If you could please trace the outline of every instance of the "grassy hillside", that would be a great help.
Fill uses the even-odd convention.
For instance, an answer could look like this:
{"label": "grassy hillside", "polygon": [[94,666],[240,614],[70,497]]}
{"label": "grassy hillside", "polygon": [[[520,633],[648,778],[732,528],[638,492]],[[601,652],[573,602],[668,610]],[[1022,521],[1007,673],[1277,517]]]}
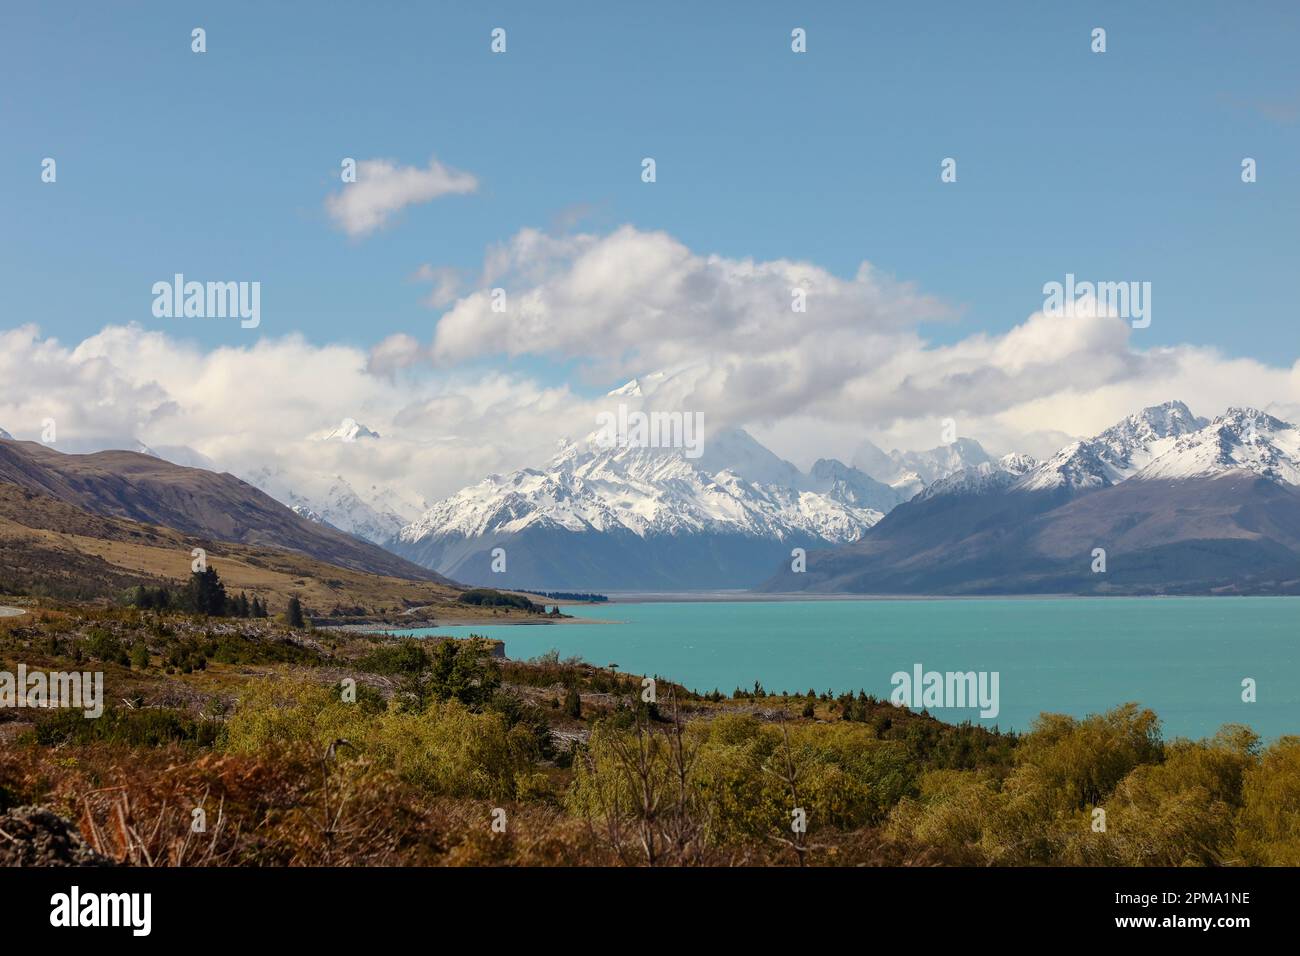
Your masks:
{"label": "grassy hillside", "polygon": [[67,599],[114,598],[133,585],[179,584],[189,578],[193,548],[202,548],[230,591],[258,595],[277,613],[283,610],[292,596],[297,596],[311,615],[341,623],[354,620],[415,624],[430,620],[445,622],[482,620],[486,616],[533,618],[509,607],[486,610],[459,603],[460,588],[437,581],[374,574],[326,563],[297,551],[234,543],[123,519],[92,514],[67,503],[11,484],[0,483],[0,594],[29,594]]}

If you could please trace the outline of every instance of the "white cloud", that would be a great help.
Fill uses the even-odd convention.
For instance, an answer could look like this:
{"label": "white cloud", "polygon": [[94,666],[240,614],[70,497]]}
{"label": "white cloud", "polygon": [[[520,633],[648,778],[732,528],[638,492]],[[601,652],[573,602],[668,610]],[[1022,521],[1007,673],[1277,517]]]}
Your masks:
{"label": "white cloud", "polygon": [[452,169],[432,158],[427,168],[400,166],[390,160],[378,159],[358,161],[356,182],[343,185],[340,191],[325,198],[326,210],[337,226],[353,237],[365,236],[384,225],[390,218],[408,206],[428,202],[445,195],[471,193],[478,189],[478,180],[471,174]]}
{"label": "white cloud", "polygon": [[[840,441],[812,448],[812,435],[849,441],[852,433],[869,433],[907,448],[937,445],[942,419],[956,418],[962,433],[986,441],[994,448],[1042,453],[1066,436],[1092,433],[1145,404],[1182,396],[1205,414],[1216,414],[1227,401],[1286,401],[1295,394],[1297,373],[1196,348],[1144,349],[1140,332],[1121,319],[1079,307],[1071,318],[1035,313],[1003,335],[972,334],[941,346],[923,338],[922,323],[955,319],[955,310],[864,262],[849,280],[807,262],[738,259],[695,253],[671,236],[625,226],[606,235],[548,235],[529,228],[487,252],[480,289],[463,296],[442,315],[431,344],[430,359],[446,368],[469,359],[536,354],[574,362],[594,381],[607,382],[657,369],[689,367],[691,373],[675,375],[658,397],[663,403],[706,412],[718,424],[743,424],[786,444],[788,453],[805,460],[833,451]],[[807,312],[791,311],[792,288],[807,289]],[[1213,376],[1221,365],[1226,374],[1204,389],[1186,369]],[[490,287],[506,289],[507,309],[494,312]]]}
{"label": "white cloud", "polygon": [[430,264],[422,264],[411,278],[414,282],[429,284],[431,288],[423,303],[433,308],[440,308],[454,302],[460,291],[463,280],[458,270],[450,267],[435,267]]}
{"label": "white cloud", "polygon": [[[549,455],[558,434],[589,430],[595,413],[566,387],[550,388],[519,378],[426,374],[418,378],[374,375],[367,371],[368,354],[351,346],[314,346],[300,337],[264,338],[244,348],[203,349],[136,326],[111,326],[71,349],[30,325],[0,333],[0,424],[19,439],[38,440],[44,417],[57,419],[56,450],[127,446],[132,437],[153,448],[188,447],[214,460],[220,468],[246,477],[266,467],[286,474],[342,474],[357,488],[386,484],[408,497],[436,498],[482,478],[486,473],[521,467]],[[359,443],[313,442],[306,437],[337,424],[350,416],[383,435],[383,439]]]}
{"label": "white cloud", "polygon": [[[293,474],[341,474],[355,487],[390,486],[405,498],[438,498],[493,473],[542,463],[560,437],[579,438],[593,431],[600,407],[568,385],[547,385],[513,371],[482,372],[496,353],[545,355],[574,366],[601,391],[653,370],[672,370],[655,381],[652,405],[705,413],[706,428],[743,424],[778,453],[805,467],[819,456],[849,460],[863,438],[885,448],[924,449],[939,444],[945,418],[996,454],[1019,449],[1042,457],[1073,437],[1090,435],[1144,406],[1181,398],[1199,415],[1214,416],[1230,405],[1253,404],[1293,420],[1300,407],[1300,362],[1277,366],[1193,345],[1143,349],[1142,333],[1109,316],[1052,317],[1036,312],[1004,334],[971,334],[941,345],[925,339],[919,323],[952,317],[952,309],[864,264],[849,280],[807,263],[753,261],[698,255],[667,235],[624,228],[607,235],[553,237],[527,230],[486,256],[482,285],[507,288],[508,312],[492,313],[485,290],[464,295],[443,314],[431,343],[393,334],[370,350],[310,343],[298,336],[250,340],[251,345],[208,350],[135,326],[112,326],[71,347],[29,325],[0,332],[0,426],[20,438],[37,438],[43,417],[56,417],[61,440],[133,437],[152,447],[189,446],[239,475],[272,466]],[[309,442],[304,437],[334,425],[351,416],[384,436],[380,441],[349,444]],[[790,288],[798,282],[809,289],[807,314],[790,312]],[[477,372],[457,368],[471,359]]]}
{"label": "white cloud", "polygon": [[416,364],[426,357],[427,351],[414,337],[404,333],[398,333],[387,337],[371,349],[367,359],[366,367],[369,372],[380,375],[391,375],[395,372]]}

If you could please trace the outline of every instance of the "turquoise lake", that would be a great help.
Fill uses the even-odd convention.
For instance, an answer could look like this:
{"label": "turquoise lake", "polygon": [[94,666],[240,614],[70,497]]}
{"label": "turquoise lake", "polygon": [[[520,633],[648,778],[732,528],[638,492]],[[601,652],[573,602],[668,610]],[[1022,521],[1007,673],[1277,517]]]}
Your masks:
{"label": "turquoise lake", "polygon": [[[858,691],[889,698],[892,674],[920,664],[928,671],[999,672],[1000,712],[995,719],[982,720],[975,709],[929,708],[938,718],[1022,730],[1043,710],[1082,716],[1134,700],[1157,711],[1167,738],[1207,736],[1227,722],[1247,723],[1267,739],[1300,732],[1300,598],[1186,598],[1023,599],[629,603],[564,607],[573,616],[621,623],[427,628],[404,633],[461,636],[473,633],[504,640],[508,657],[525,660],[552,649],[600,665],[615,663],[624,671],[665,677],[701,692],[750,688],[757,679],[769,691]],[[1242,680],[1256,681],[1257,702],[1242,702]]]}

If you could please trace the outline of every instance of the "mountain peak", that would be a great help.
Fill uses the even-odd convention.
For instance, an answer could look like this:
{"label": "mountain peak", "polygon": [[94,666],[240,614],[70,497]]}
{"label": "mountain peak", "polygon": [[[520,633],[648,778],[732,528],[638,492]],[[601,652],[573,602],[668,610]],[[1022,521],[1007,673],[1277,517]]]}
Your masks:
{"label": "mountain peak", "polygon": [[865,440],[859,447],[852,458],[852,465],[873,478],[894,487],[905,501],[923,488],[967,468],[991,461],[990,457],[977,440],[959,436],[951,442],[923,451],[901,451],[896,449],[886,454],[873,444]]}
{"label": "mountain peak", "polygon": [[1126,417],[1092,438],[1076,441],[1066,446],[1021,479],[1016,486],[1022,490],[1045,490],[1063,487],[1078,489],[1107,487],[1133,476],[1159,457],[1172,449],[1181,437],[1197,432],[1208,424],[1205,419],[1196,417],[1185,404],[1179,401],[1169,401],[1160,405],[1150,406]]}
{"label": "mountain peak", "polygon": [[1019,453],[1010,453],[994,461],[987,461],[961,469],[932,483],[923,490],[919,496],[922,501],[942,495],[983,493],[988,491],[1006,489],[1037,466],[1037,461],[1030,456]]}
{"label": "mountain peak", "polygon": [[[593,443],[565,444],[543,469],[525,468],[469,486],[430,507],[420,519],[402,528],[395,549],[430,567],[454,568],[467,580],[473,580],[487,568],[478,559],[491,545],[508,539],[512,572],[543,583],[575,584],[574,574],[591,584],[642,574],[672,586],[738,586],[757,581],[777,556],[789,555],[792,546],[815,547],[857,540],[898,501],[891,489],[840,463],[823,463],[821,478],[810,478],[738,427],[710,431],[699,458],[688,457],[682,449],[633,446],[600,447]],[[565,563],[551,557],[551,550],[565,555]]]}
{"label": "mountain peak", "polygon": [[613,390],[608,393],[609,396],[642,397],[643,393],[639,380],[634,378],[622,386]]}
{"label": "mountain peak", "polygon": [[339,441],[349,443],[365,439],[377,439],[381,437],[378,433],[371,430],[350,417],[345,417],[337,428],[327,430],[313,434],[310,439],[316,441]]}
{"label": "mountain peak", "polygon": [[1146,407],[1139,412],[1130,416],[1103,432],[1101,437],[1108,435],[1124,433],[1130,434],[1143,433],[1158,438],[1176,437],[1205,427],[1207,420],[1194,415],[1186,405],[1180,401],[1169,401],[1159,405]]}
{"label": "mountain peak", "polygon": [[1300,485],[1300,429],[1252,407],[1231,407],[1203,428],[1180,437],[1170,449],[1143,469],[1138,477],[1145,479],[1177,479],[1217,475],[1239,470],[1252,471],[1270,480]]}

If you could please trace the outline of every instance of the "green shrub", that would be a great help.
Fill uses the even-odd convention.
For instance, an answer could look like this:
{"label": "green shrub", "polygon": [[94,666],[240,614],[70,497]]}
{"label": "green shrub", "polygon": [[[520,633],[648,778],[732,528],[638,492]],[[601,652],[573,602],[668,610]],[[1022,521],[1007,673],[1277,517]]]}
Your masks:
{"label": "green shrub", "polygon": [[269,749],[307,746],[319,753],[340,738],[352,744],[337,753],[344,770],[353,755],[361,754],[434,795],[512,799],[523,781],[529,779],[538,748],[532,734],[522,724],[512,728],[505,716],[498,712],[474,713],[458,701],[433,702],[421,711],[390,709],[376,715],[363,707],[343,702],[334,690],[320,685],[265,683],[256,684],[242,700],[227,725],[226,747],[233,752],[253,754]]}
{"label": "green shrub", "polygon": [[173,744],[211,747],[217,739],[219,726],[216,722],[194,717],[186,711],[167,708],[130,709],[108,707],[98,719],[86,718],[80,710],[63,709],[43,715],[37,720],[34,733],[36,742],[46,746],[65,744],[116,743],[137,747],[157,747]]}

